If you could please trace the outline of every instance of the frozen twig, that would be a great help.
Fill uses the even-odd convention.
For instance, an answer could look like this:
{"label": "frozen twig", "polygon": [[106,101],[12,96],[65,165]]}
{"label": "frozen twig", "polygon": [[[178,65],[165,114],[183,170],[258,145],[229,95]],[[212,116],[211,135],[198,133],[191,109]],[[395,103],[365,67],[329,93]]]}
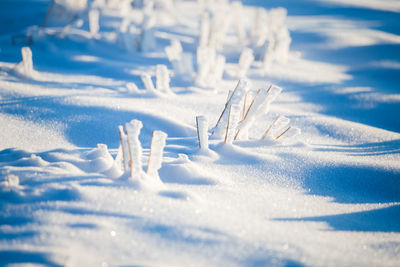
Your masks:
{"label": "frozen twig", "polygon": [[241,78],[245,77],[254,59],[253,51],[249,48],[245,48],[242,52],[239,59],[238,66],[238,77]]}
{"label": "frozen twig", "polygon": [[206,149],[208,149],[208,121],[206,117],[204,116],[197,116],[196,119],[197,132],[198,136],[199,148],[203,150]]}
{"label": "frozen twig", "polygon": [[100,13],[98,9],[91,9],[88,14],[89,20],[89,24],[90,34],[92,38],[95,38],[98,34],[100,28],[99,23]]}
{"label": "frozen twig", "polygon": [[155,88],[153,83],[151,79],[151,76],[148,74],[142,74],[141,77],[141,79],[147,91],[154,93],[155,92]]}
{"label": "frozen twig", "polygon": [[120,138],[120,144],[122,152],[123,164],[124,171],[128,171],[130,167],[130,157],[128,143],[127,137],[125,133],[122,125],[118,126],[118,127]]}
{"label": "frozen twig", "polygon": [[234,104],[235,105],[231,105],[229,111],[228,123],[227,124],[225,136],[224,143],[231,144],[232,144],[233,141],[235,136],[237,126],[240,119],[241,108],[240,105]]}
{"label": "frozen twig", "polygon": [[288,127],[288,128],[279,135],[274,138],[277,140],[281,137],[291,129],[291,126]]}
{"label": "frozen twig", "polygon": [[148,162],[146,173],[151,176],[158,176],[158,170],[161,168],[163,156],[163,152],[166,142],[167,134],[161,131],[153,131],[149,157]]}
{"label": "frozen twig", "polygon": [[231,105],[240,105],[246,92],[248,89],[248,84],[247,80],[241,79],[238,83],[235,89],[229,98],[229,99],[225,105],[224,109],[221,114],[218,120],[216,125],[213,130],[213,134],[212,135],[217,137],[221,137],[222,135],[228,119],[228,115],[229,111]]}
{"label": "frozen twig", "polygon": [[129,149],[130,159],[130,166],[131,172],[130,177],[133,179],[137,179],[139,178],[141,173],[142,173],[142,148],[141,144],[139,140],[139,136],[141,129],[143,126],[142,122],[137,120],[132,120],[130,123],[126,123],[127,139]]}
{"label": "frozen twig", "polygon": [[156,67],[156,87],[158,91],[168,93],[172,93],[170,89],[170,79],[168,70],[166,66],[161,64],[158,64]]}

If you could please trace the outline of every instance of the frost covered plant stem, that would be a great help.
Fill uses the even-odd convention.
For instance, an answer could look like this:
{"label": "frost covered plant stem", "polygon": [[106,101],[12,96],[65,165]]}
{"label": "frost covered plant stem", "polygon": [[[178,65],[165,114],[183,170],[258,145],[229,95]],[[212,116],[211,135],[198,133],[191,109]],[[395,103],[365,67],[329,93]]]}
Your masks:
{"label": "frost covered plant stem", "polygon": [[291,129],[291,126],[289,126],[286,130],[279,135],[274,138],[277,140],[280,138]]}
{"label": "frost covered plant stem", "polygon": [[22,75],[26,78],[34,78],[34,74],[32,56],[32,52],[30,48],[28,47],[22,47],[21,50],[22,61],[21,61],[14,66],[13,70],[17,71],[18,73]]}
{"label": "frost covered plant stem", "polygon": [[197,116],[196,119],[197,132],[198,136],[199,147],[201,150],[208,149],[208,121],[206,117],[204,116]]}
{"label": "frost covered plant stem", "polygon": [[226,144],[232,144],[232,143],[234,139],[237,126],[240,119],[240,112],[241,110],[240,105],[235,104],[230,106],[229,113],[228,121],[226,129],[225,137],[224,142]]}
{"label": "frost covered plant stem", "polygon": [[165,51],[170,62],[172,66],[174,73],[175,76],[179,76],[184,80],[192,80],[193,72],[193,57],[191,53],[183,53],[183,49],[179,40],[172,40],[172,41],[171,45],[166,47]]}
{"label": "frost covered plant stem", "polygon": [[231,116],[232,106],[229,107],[228,119],[226,127],[225,137],[224,139],[224,143],[226,144],[228,140],[228,134],[230,126],[230,120]]}
{"label": "frost covered plant stem", "polygon": [[235,141],[238,138],[241,131],[247,135],[247,132],[256,119],[257,116],[263,113],[268,113],[270,103],[273,102],[280,93],[282,89],[279,87],[271,85],[268,89],[265,88],[258,90],[257,94],[254,98],[247,111],[243,120],[239,123],[238,127],[238,131],[235,137]]}
{"label": "frost covered plant stem", "polygon": [[151,79],[151,76],[148,74],[144,74],[140,76],[142,81],[145,86],[146,90],[150,91],[148,92],[153,92],[153,93],[155,92],[155,88],[153,83]]}
{"label": "frost covered plant stem", "polygon": [[157,176],[158,178],[158,171],[161,167],[162,164],[163,152],[166,142],[167,134],[161,131],[153,131],[149,157],[148,162],[146,173],[152,176]]}
{"label": "frost covered plant stem", "polygon": [[228,100],[220,116],[216,125],[213,130],[213,136],[216,137],[222,137],[228,118],[228,114],[231,106],[237,104],[235,105],[240,105],[241,101],[242,101],[244,96],[248,89],[248,81],[243,79],[238,81],[238,83],[234,91],[230,95]]}
{"label": "frost covered plant stem", "polygon": [[170,86],[170,79],[168,70],[166,66],[162,64],[160,64],[156,66],[156,87],[158,91],[167,93],[171,93]]}
{"label": "frost covered plant stem", "polygon": [[92,38],[94,38],[96,37],[98,33],[100,28],[99,24],[99,20],[100,14],[98,9],[91,9],[88,14],[89,20],[89,24],[90,34]]}
{"label": "frost covered plant stem", "polygon": [[122,125],[121,124],[118,128],[120,136],[120,145],[122,153],[123,163],[123,167],[124,171],[128,171],[130,168],[130,158],[128,142],[127,137],[125,133]]}
{"label": "frost covered plant stem", "polygon": [[23,73],[25,77],[29,78],[33,78],[33,68],[32,53],[31,49],[28,47],[23,47],[21,50],[22,57]]}
{"label": "frost covered plant stem", "polygon": [[267,129],[261,138],[262,140],[266,138],[269,133],[273,130],[277,131],[288,125],[290,121],[290,119],[284,116],[280,115],[275,119]]}
{"label": "frost covered plant stem", "polygon": [[130,162],[131,175],[130,175],[132,179],[136,179],[140,178],[140,175],[142,171],[142,148],[141,144],[139,140],[139,136],[141,129],[143,126],[142,122],[137,120],[133,120],[129,123],[126,123],[127,139],[129,148]]}
{"label": "frost covered plant stem", "polygon": [[142,159],[143,151],[141,143],[139,140],[139,135],[143,125],[141,121],[137,120],[133,120],[130,122],[125,124],[126,135],[124,131],[123,126],[119,126],[118,128],[120,136],[120,148],[118,152],[117,158],[122,159],[123,168],[125,172],[130,170],[130,179],[133,181],[138,181],[147,175],[155,178],[159,178],[158,171],[161,168],[163,156],[163,152],[166,142],[167,134],[161,131],[153,131],[146,172],[145,174],[142,167]]}
{"label": "frost covered plant stem", "polygon": [[238,77],[241,78],[245,77],[254,59],[253,51],[249,48],[245,48],[242,52],[239,59],[238,66]]}
{"label": "frost covered plant stem", "polygon": [[155,18],[152,13],[148,13],[144,15],[142,26],[141,40],[140,49],[143,52],[147,52],[153,50],[155,46],[155,42],[153,28],[155,24]]}
{"label": "frost covered plant stem", "polygon": [[288,128],[279,135],[275,137],[275,140],[281,139],[283,135],[285,139],[294,139],[292,138],[300,134],[301,134],[301,130],[299,128],[291,126],[288,127]]}

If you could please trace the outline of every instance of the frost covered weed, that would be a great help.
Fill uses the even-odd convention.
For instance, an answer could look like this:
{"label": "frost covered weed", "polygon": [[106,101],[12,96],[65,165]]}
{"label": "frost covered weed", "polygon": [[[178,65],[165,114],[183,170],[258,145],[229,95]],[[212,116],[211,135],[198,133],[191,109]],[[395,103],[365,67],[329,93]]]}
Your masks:
{"label": "frost covered weed", "polygon": [[287,14],[287,10],[283,8],[274,8],[268,11],[260,7],[256,12],[255,20],[251,32],[251,45],[255,53],[256,60],[262,60],[264,70],[268,71],[275,62],[283,64],[287,63],[289,55],[291,40],[286,21]]}
{"label": "frost covered weed", "polygon": [[197,132],[198,136],[199,149],[202,150],[208,150],[209,143],[208,142],[208,119],[204,116],[197,116],[196,119]]}
{"label": "frost covered weed", "polygon": [[100,29],[99,21],[100,17],[100,13],[98,9],[92,9],[88,11],[89,26],[91,38],[98,38],[99,29]]}
{"label": "frost covered weed", "polygon": [[245,48],[242,52],[239,59],[238,66],[238,71],[237,75],[239,78],[243,78],[246,77],[247,72],[249,69],[251,65],[254,60],[254,57],[252,49],[248,48]]}
{"label": "frost covered weed", "polygon": [[167,56],[172,66],[175,76],[179,77],[183,80],[191,81],[193,78],[194,69],[193,71],[193,56],[191,53],[187,53],[183,52],[183,49],[181,45],[180,41],[175,39],[171,41],[171,45],[166,47],[165,50]]}
{"label": "frost covered weed", "polygon": [[129,176],[131,180],[136,181],[144,179],[148,176],[159,181],[158,171],[161,167],[163,156],[163,152],[166,142],[167,134],[161,131],[153,131],[152,139],[150,149],[150,153],[148,158],[146,171],[144,172],[142,165],[143,149],[139,137],[140,132],[143,126],[142,122],[138,120],[133,120],[130,122],[125,124],[126,133],[123,126],[119,126],[118,128],[120,136],[120,143],[118,153],[116,159],[124,172],[129,172]]}
{"label": "frost covered weed", "polygon": [[170,77],[169,72],[166,66],[162,64],[157,64],[155,72],[156,83],[155,87],[154,84],[149,73],[145,73],[140,76],[145,88],[145,91],[140,91],[134,83],[130,83],[126,84],[128,92],[132,93],[145,94],[152,96],[172,95],[173,93],[170,88]]}
{"label": "frost covered weed", "polygon": [[153,11],[153,6],[150,4],[147,5],[149,6],[145,6],[144,10],[144,16],[141,27],[140,42],[139,40],[140,45],[139,49],[143,52],[148,52],[154,50],[156,44],[155,43],[154,30],[153,28],[156,22],[156,18]]}
{"label": "frost covered weed", "polygon": [[21,49],[21,53],[22,61],[21,61],[14,66],[13,70],[17,72],[20,75],[27,79],[34,79],[35,77],[35,72],[33,68],[32,52],[30,48],[28,47],[22,47]]}
{"label": "frost covered weed", "polygon": [[[215,127],[212,130],[212,137],[216,139],[224,139],[224,143],[232,144],[234,140],[248,140],[249,131],[256,120],[257,122],[259,117],[268,113],[271,104],[281,92],[281,88],[275,85],[259,89],[255,94],[248,107],[247,106],[247,97],[250,93],[249,84],[246,80],[241,79],[236,86],[235,90],[230,93],[228,99]],[[286,116],[279,116],[266,130],[260,139],[265,139],[272,136],[272,139],[277,140],[284,136],[287,138],[293,137],[300,133],[300,129],[288,125],[290,121]]]}

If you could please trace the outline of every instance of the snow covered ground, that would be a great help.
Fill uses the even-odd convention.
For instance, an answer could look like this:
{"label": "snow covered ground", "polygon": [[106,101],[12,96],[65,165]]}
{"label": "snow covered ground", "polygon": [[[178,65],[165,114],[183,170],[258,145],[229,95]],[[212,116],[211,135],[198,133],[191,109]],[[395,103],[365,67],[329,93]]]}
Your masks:
{"label": "snow covered ground", "polygon": [[[33,44],[25,34],[29,26],[42,24],[51,1],[37,0],[2,0],[0,7],[0,265],[63,266],[400,266],[400,53],[399,3],[394,0],[343,1],[339,0],[294,0],[278,1],[242,0],[243,7],[233,5],[209,6],[217,19],[232,16],[231,25],[217,52],[226,58],[223,80],[209,86],[210,74],[196,80],[186,64],[180,76],[168,59],[165,48],[179,40],[185,53],[194,60],[201,33],[201,2],[206,6],[208,1],[157,1],[154,10],[118,8],[126,1],[95,1],[90,10],[99,10],[99,32],[93,23],[91,34],[87,11],[81,11],[79,20],[70,9],[54,9],[41,33],[33,36]],[[209,148],[199,149],[195,116],[206,116],[210,136],[224,108],[229,90],[234,90],[238,83],[239,58],[244,48],[251,47],[249,36],[260,8],[272,9],[281,6],[287,9],[291,44],[287,62],[273,62],[265,72],[261,60],[253,61],[247,73],[249,88],[245,111],[259,90],[274,84],[284,89],[269,106],[269,112],[258,114],[246,138],[243,127],[239,140],[224,144],[225,122],[222,136],[210,137]],[[134,120],[142,121],[139,142],[130,137],[135,146],[132,160],[136,173],[124,172],[118,127]],[[158,64],[165,64],[171,74],[170,89],[147,90],[140,76],[151,75],[154,83]],[[289,133],[276,140],[270,137],[278,136],[284,128],[260,140],[266,130],[279,114],[289,118],[292,129],[301,129],[301,134],[291,137]],[[161,168],[157,171],[157,148],[162,148],[162,137],[150,147],[154,129],[167,133]],[[21,47],[31,47],[34,71],[29,73],[21,62]],[[230,129],[235,130],[235,105],[231,105]],[[127,20],[132,34],[119,34]],[[240,25],[244,25],[245,37],[240,38]],[[154,45],[142,39],[155,37]],[[134,46],[135,42],[142,45],[140,53]],[[143,24],[151,30],[140,32]],[[149,161],[151,171],[145,173]]]}

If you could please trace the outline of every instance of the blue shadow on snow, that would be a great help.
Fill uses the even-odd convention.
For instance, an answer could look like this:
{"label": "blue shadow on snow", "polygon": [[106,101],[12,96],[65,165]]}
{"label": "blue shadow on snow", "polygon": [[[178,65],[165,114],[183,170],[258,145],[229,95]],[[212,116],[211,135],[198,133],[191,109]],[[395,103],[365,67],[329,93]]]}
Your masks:
{"label": "blue shadow on snow", "polygon": [[400,233],[400,205],[397,205],[380,209],[343,214],[323,216],[298,218],[280,218],[275,220],[282,221],[302,221],[325,222],[336,231],[350,231],[373,232],[393,232]]}

